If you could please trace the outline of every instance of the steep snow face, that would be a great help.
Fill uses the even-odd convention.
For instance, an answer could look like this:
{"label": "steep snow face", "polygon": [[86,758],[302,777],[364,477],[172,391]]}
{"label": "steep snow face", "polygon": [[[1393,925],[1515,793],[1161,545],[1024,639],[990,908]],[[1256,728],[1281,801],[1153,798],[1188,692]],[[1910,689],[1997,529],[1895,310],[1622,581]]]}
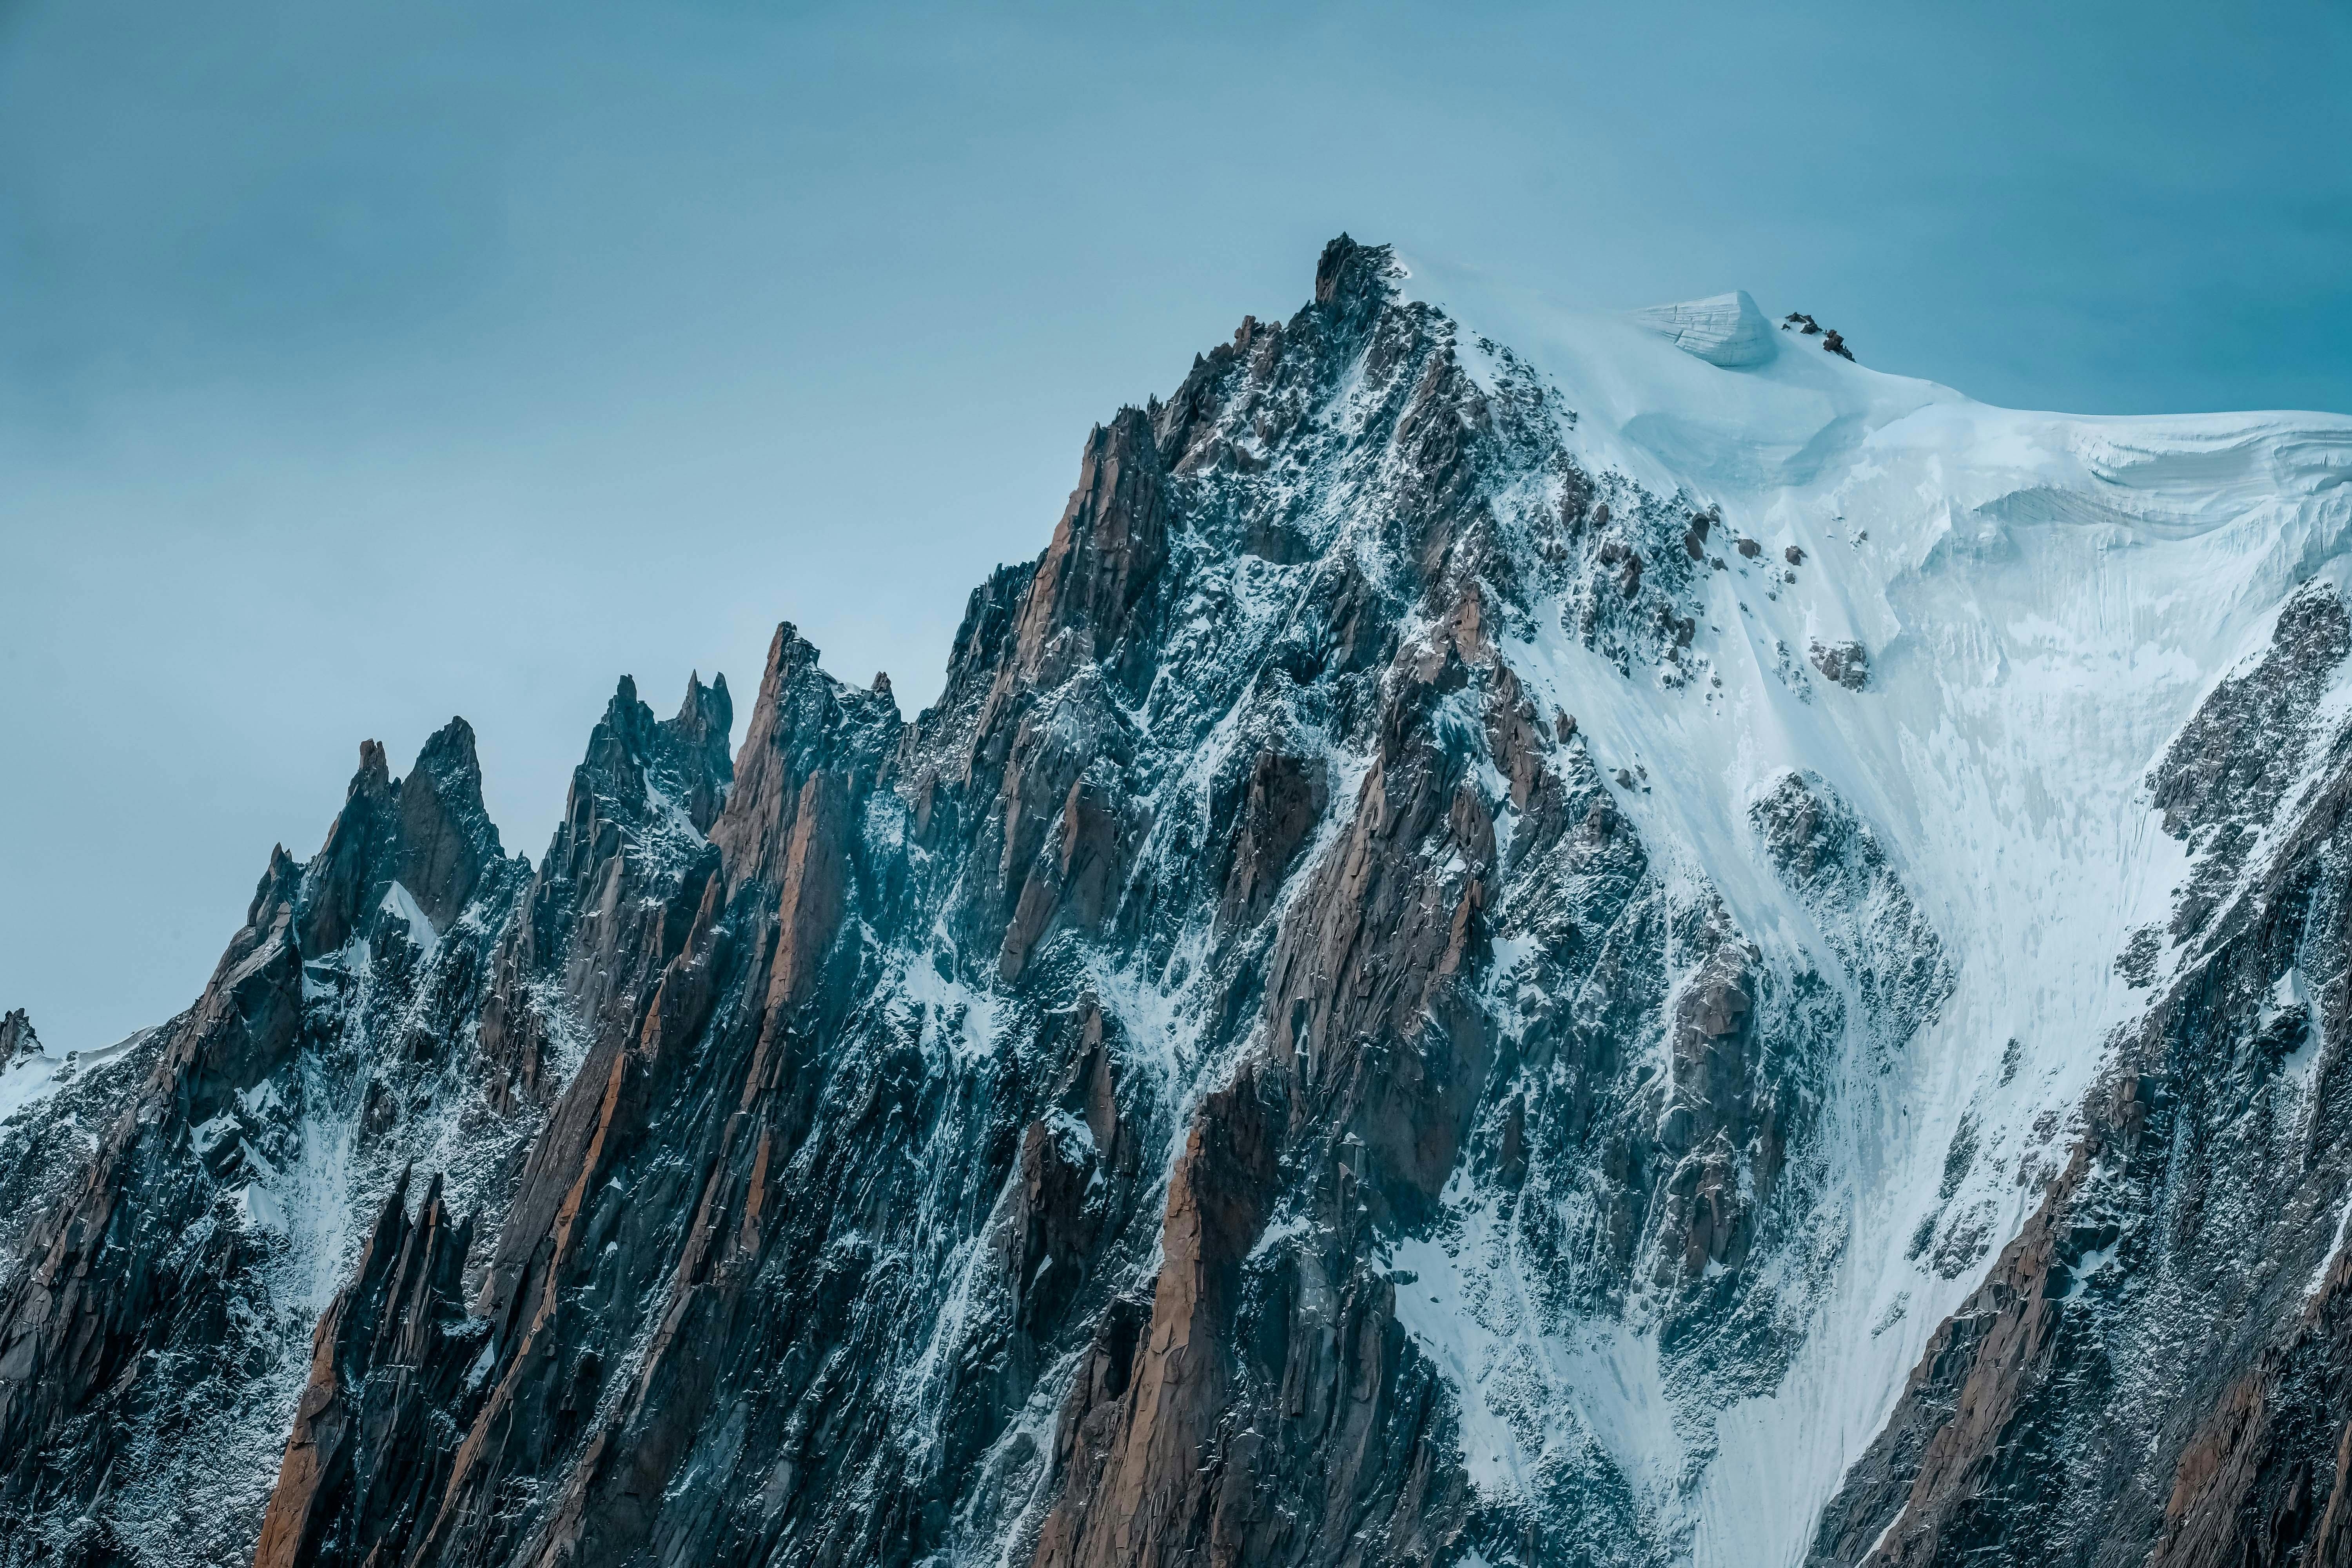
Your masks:
{"label": "steep snow face", "polygon": [[[1953,985],[1942,1007],[1891,1057],[1868,1048],[1859,994],[1822,1122],[1827,1183],[1814,1225],[1841,1237],[1813,1303],[1813,1328],[1777,1386],[1708,1414],[1628,1394],[1610,1420],[1610,1443],[1634,1451],[1628,1479],[1655,1474],[1654,1504],[1683,1518],[1699,1563],[1789,1563],[1802,1557],[1822,1503],[1881,1422],[1927,1339],[2032,1207],[2114,1032],[2146,1004],[2119,962],[2137,932],[2164,921],[2187,862],[2153,808],[2144,777],[2203,694],[2265,644],[2281,604],[2300,581],[2352,577],[2352,420],[2308,414],[2095,419],[1988,408],[1943,387],[1848,364],[1795,333],[1761,363],[1729,370],[1679,351],[1648,324],[1554,310],[1419,264],[1406,288],[1462,321],[1465,363],[1488,384],[1526,365],[1578,416],[1560,436],[1592,468],[1714,510],[1688,689],[1662,692],[1656,671],[1621,672],[1547,615],[1504,655],[1542,708],[1570,710],[1602,771],[1639,773],[1618,801],[1655,855],[1718,893],[1739,929],[1782,963],[1853,981],[1860,966],[1776,869],[1754,824],[1756,805],[1791,773],[1822,780],[1871,827],[1943,945]],[[1455,1331],[1437,1358],[1476,1402],[1481,1375]],[[1645,1370],[1613,1381],[1636,1392],[1654,1377]]]}

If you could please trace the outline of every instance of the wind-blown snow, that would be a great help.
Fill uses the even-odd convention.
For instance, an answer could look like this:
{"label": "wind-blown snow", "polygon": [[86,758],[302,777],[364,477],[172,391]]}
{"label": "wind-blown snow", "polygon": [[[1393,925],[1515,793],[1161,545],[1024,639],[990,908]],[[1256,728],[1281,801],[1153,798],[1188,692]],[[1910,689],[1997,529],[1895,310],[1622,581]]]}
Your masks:
{"label": "wind-blown snow", "polygon": [[[1821,1507],[1884,1418],[1925,1342],[2041,1196],[2018,1173],[2088,1087],[2115,1030],[2142,1006],[2115,963],[2135,928],[2165,919],[2186,859],[2151,809],[2141,779],[2207,690],[2267,637],[2279,605],[2302,579],[2346,582],[2352,508],[2352,419],[2304,413],[2107,418],[2009,411],[1791,344],[1752,368],[1725,369],[1679,350],[1651,325],[1559,311],[1471,279],[1413,266],[1407,289],[1517,353],[1579,416],[1561,437],[1594,469],[1722,509],[1693,655],[1719,685],[1664,694],[1560,634],[1556,605],[1534,638],[1502,650],[1541,708],[1572,712],[1603,773],[1643,763],[1651,788],[1619,792],[1646,844],[1713,885],[1748,935],[1781,954],[1825,952],[1824,939],[1759,852],[1746,807],[1784,769],[1817,773],[1903,856],[1898,871],[1947,945],[1958,989],[1888,1072],[1848,1059],[1824,1121],[1833,1188],[1824,1203],[1850,1229],[1815,1320],[1885,1331],[1812,1333],[1775,1392],[1719,1412],[1709,1434],[1628,1401],[1618,1438],[1643,1449],[1628,1478],[1667,1474],[1695,1435],[1713,1447],[1683,1498],[1698,1563],[1783,1563],[1801,1559]],[[1949,1279],[1906,1256],[1965,1115],[1982,1144],[1958,1197],[1995,1221],[1978,1265]],[[1445,1290],[1400,1291],[1400,1311],[1473,1406],[1501,1360],[1481,1328],[1443,1327]],[[1869,650],[1868,689],[1850,693],[1804,668],[1810,647],[1850,639]],[[1592,1417],[1571,1397],[1557,1402],[1553,1438]],[[1512,1462],[1499,1437],[1473,1470]],[[1762,546],[1753,561],[1731,549],[1737,536]]]}
{"label": "wind-blown snow", "polygon": [[1661,334],[1681,350],[1717,366],[1733,369],[1759,364],[1772,358],[1778,348],[1771,326],[1745,289],[1706,299],[1646,308],[1630,312],[1628,320]]}

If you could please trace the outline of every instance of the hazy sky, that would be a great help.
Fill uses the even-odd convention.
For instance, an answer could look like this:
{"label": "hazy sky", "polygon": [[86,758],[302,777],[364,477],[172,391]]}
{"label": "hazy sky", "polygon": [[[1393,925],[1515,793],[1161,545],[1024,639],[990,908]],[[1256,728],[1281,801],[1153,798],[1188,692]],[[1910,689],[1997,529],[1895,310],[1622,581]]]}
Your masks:
{"label": "hazy sky", "polygon": [[453,711],[478,730],[489,802],[510,849],[542,852],[590,726],[624,670],[667,712],[693,668],[726,671],[746,716],[772,624],[793,619],[847,679],[887,668],[908,711],[930,699],[966,592],[993,565],[1043,546],[1091,423],[1179,382],[1194,351],[1306,300],[1319,245],[1339,230],[1485,268],[1580,307],[1623,308],[1736,288],[1839,325],[1868,365],[1936,378],[1994,403],[2118,412],[2284,405],[2352,411],[2352,4],[1855,6],[955,6],[0,0],[0,1006],[26,1005],[54,1049],[100,1045],[190,1002],[241,915],[273,840],[313,853],[368,736],[401,766]]}

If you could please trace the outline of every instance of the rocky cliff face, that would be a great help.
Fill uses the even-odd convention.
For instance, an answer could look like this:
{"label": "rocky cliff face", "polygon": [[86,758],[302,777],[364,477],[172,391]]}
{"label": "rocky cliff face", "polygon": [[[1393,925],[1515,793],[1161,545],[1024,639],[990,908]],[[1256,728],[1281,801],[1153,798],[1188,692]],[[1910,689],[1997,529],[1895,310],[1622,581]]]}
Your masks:
{"label": "rocky cliff face", "polygon": [[273,855],[246,922],[194,1008],[75,1073],[49,1069],[0,1128],[0,1188],[28,1215],[0,1287],[0,1563],[1259,1564],[2328,1561],[2347,1539],[2343,1213],[2352,1187],[2336,816],[2347,797],[2350,423],[2318,418],[2086,423],[2001,412],[1762,338],[1729,364],[1635,321],[1473,326],[1475,297],[1342,237],[1320,258],[1312,303],[1203,354],[1172,394],[1094,430],[1045,552],[976,589],[932,708],[835,682],[791,626],[778,630],[740,752],[723,680],[659,722],[623,680],[538,867],[504,854],[459,720],[396,782],[373,742],[318,856]]}

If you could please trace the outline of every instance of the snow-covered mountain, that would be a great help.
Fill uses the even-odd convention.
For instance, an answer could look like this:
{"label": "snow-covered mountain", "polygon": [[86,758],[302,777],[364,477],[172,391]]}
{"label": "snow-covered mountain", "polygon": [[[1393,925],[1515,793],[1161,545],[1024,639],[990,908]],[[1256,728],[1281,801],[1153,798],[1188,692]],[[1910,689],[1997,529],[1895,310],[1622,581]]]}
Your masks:
{"label": "snow-covered mountain", "polygon": [[37,1043],[0,1075],[0,1179],[24,1240],[0,1274],[0,1563],[2275,1563],[2352,1561],[2352,1075],[2344,805],[2352,798],[2352,420],[2305,414],[2103,420],[2000,410],[1849,362],[1839,335],[1736,294],[1615,318],[1569,316],[1342,237],[1324,252],[1311,304],[1202,355],[1174,394],[1094,430],[1052,542],[974,591],[939,704],[910,720],[781,627],[740,752],[722,681],[661,722],[622,682],[542,865],[507,857],[481,806],[470,731],[455,721],[396,784],[372,742],[328,844],[307,864],[277,852],[214,982],[188,1014],[68,1071]]}

